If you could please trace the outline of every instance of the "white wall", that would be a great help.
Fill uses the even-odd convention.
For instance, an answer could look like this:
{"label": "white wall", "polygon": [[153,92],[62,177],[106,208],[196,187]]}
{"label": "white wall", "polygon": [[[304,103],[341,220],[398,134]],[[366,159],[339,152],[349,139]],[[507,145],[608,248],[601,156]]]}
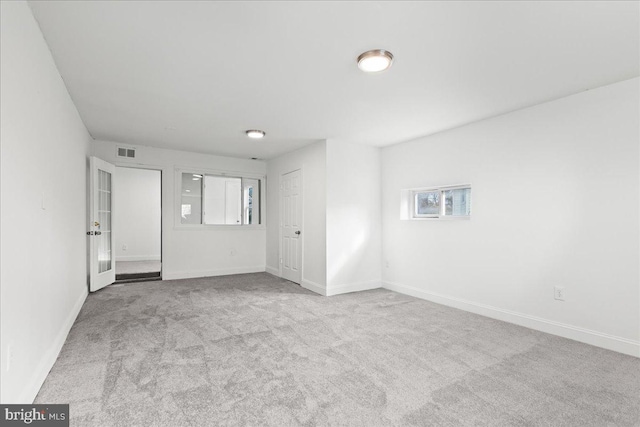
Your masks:
{"label": "white wall", "polygon": [[[639,82],[636,78],[476,123],[446,132],[382,149],[383,261],[390,265],[382,271],[385,287],[630,354],[640,355],[639,198]],[[400,189],[459,183],[472,183],[472,219],[468,221],[400,221]],[[566,302],[554,300],[555,285],[566,287]]]}
{"label": "white wall", "polygon": [[117,196],[113,218],[113,226],[115,241],[115,255],[116,261],[161,260],[161,172],[156,170],[117,167],[114,177],[114,192]]}
{"label": "white wall", "polygon": [[327,204],[326,208],[327,234],[327,294],[331,295],[340,293],[377,288],[381,286],[381,179],[380,148],[349,144],[340,141],[328,140],[326,151]]}
{"label": "white wall", "polygon": [[303,249],[302,286],[309,289],[322,294],[326,294],[326,142],[321,141],[268,161],[267,172],[267,271],[279,276],[279,226],[280,210],[279,197],[280,193],[279,184],[281,175],[302,168],[303,202],[303,226],[302,233]]}
{"label": "white wall", "polygon": [[279,184],[281,175],[302,168],[303,196],[303,259],[302,286],[323,295],[331,295],[381,287],[381,238],[380,149],[332,140],[315,144],[268,161],[268,216],[270,220],[267,226],[267,271],[279,276],[279,199],[280,195]]}
{"label": "white wall", "polygon": [[[266,162],[139,146],[135,146],[106,141],[93,141],[92,146],[93,155],[119,166],[131,166],[135,165],[162,170],[162,220],[163,234],[162,257],[162,274],[164,279],[174,279],[265,271],[265,259],[266,231],[265,227],[244,227],[214,226],[185,228],[176,226],[178,207],[177,201],[180,189],[176,189],[176,182],[181,182],[175,171],[179,169],[184,169],[190,172],[226,172],[238,174],[249,174],[253,176],[264,176],[266,169]],[[116,156],[118,146],[137,147],[135,160],[121,159]],[[114,195],[116,201],[119,194]]]}
{"label": "white wall", "polygon": [[86,175],[89,134],[85,128],[60,76],[38,26],[26,2],[0,2],[0,49],[0,98],[1,182],[0,335],[1,383],[0,402],[5,403],[26,403],[32,401],[53,364],[87,294],[86,260]]}

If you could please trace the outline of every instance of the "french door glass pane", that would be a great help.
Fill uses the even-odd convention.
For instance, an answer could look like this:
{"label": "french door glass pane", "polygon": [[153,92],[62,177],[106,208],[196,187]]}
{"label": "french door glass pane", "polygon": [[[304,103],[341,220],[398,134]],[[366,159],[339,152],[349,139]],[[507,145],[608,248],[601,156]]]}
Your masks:
{"label": "french door glass pane", "polygon": [[102,233],[95,237],[98,239],[98,272],[101,273],[111,270],[112,266],[111,231],[111,184],[112,178],[111,173],[105,171],[99,170],[98,191],[98,225],[95,230]]}

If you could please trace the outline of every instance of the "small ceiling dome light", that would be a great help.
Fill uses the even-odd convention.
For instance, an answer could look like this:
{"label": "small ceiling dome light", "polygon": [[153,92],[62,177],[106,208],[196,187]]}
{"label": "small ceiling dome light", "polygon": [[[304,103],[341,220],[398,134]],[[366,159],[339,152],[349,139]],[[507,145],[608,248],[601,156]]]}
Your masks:
{"label": "small ceiling dome light", "polygon": [[264,131],[258,130],[247,130],[246,133],[249,138],[258,139],[259,139],[263,138],[266,134]]}
{"label": "small ceiling dome light", "polygon": [[388,51],[381,49],[376,49],[365,52],[358,56],[357,60],[358,66],[362,71],[370,73],[381,72],[391,67],[393,60],[393,55]]}

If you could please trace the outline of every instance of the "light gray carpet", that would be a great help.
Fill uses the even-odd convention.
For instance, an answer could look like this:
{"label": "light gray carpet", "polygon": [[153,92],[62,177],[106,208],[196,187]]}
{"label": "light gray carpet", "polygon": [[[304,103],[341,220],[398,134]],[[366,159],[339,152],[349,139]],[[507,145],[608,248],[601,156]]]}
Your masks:
{"label": "light gray carpet", "polygon": [[116,261],[116,274],[129,274],[146,273],[150,273],[161,272],[161,261]]}
{"label": "light gray carpet", "polygon": [[71,426],[162,426],[271,425],[275,426],[318,425],[370,426],[405,425],[460,426],[640,426],[640,359],[630,357],[384,290],[376,290],[326,298],[264,273],[223,277],[143,283],[105,289],[90,295],[35,403],[70,403]]}

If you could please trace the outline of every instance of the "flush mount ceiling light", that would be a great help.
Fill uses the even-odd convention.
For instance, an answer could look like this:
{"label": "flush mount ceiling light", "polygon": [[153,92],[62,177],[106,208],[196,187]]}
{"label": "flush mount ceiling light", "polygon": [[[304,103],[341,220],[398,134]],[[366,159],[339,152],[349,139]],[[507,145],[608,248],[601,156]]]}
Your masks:
{"label": "flush mount ceiling light", "polygon": [[246,134],[249,138],[255,139],[259,139],[263,138],[266,134],[264,131],[258,130],[248,130],[247,129]]}
{"label": "flush mount ceiling light", "polygon": [[388,51],[381,49],[376,49],[365,52],[358,56],[357,61],[359,69],[365,72],[370,73],[381,72],[391,67],[393,60],[393,55]]}

